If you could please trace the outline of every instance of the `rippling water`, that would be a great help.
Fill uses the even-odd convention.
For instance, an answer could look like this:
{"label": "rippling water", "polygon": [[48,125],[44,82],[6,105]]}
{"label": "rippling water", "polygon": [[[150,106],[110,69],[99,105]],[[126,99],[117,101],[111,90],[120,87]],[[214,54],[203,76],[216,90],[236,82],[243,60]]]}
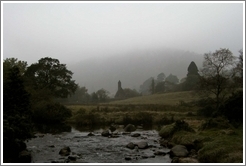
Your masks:
{"label": "rippling water", "polygon": [[[57,132],[41,134],[42,133],[37,133],[37,137],[32,139],[27,142],[27,149],[31,151],[33,158],[33,163],[46,163],[57,162],[62,163],[66,162],[87,163],[170,163],[171,160],[168,154],[164,155],[154,155],[154,152],[159,151],[164,151],[168,153],[169,149],[160,146],[159,141],[160,138],[156,130],[148,130],[138,129],[132,133],[124,133],[123,128],[119,128],[114,132],[118,136],[115,138],[110,138],[101,136],[102,129],[90,129],[83,131],[83,129],[79,129],[72,127],[68,130],[68,129],[64,132],[56,130]],[[148,143],[148,149],[130,149],[126,148],[126,145],[131,142],[136,143],[143,141]],[[70,156],[63,156],[59,155],[59,151],[66,146],[70,147],[71,151]],[[133,137],[130,135],[134,133],[138,133],[142,135],[138,137]],[[87,136],[91,132],[96,136]]]}

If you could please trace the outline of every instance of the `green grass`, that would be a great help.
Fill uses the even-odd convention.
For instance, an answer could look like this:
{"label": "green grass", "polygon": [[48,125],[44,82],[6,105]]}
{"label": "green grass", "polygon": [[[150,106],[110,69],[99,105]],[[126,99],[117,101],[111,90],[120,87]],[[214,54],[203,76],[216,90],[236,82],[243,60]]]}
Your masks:
{"label": "green grass", "polygon": [[239,163],[243,162],[243,129],[241,128],[237,128],[239,129],[234,129],[235,134],[226,134],[221,131],[223,130],[206,130],[198,134],[201,136],[205,137],[209,137],[211,138],[206,140],[208,141],[204,141],[203,146],[198,152],[198,154],[200,162],[204,162],[223,163]]}

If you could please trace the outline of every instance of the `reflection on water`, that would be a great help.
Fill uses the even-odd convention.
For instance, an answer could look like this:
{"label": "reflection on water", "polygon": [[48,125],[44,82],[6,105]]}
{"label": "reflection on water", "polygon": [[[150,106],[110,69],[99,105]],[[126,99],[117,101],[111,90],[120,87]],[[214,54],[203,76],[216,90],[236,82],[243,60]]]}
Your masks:
{"label": "reflection on water", "polygon": [[49,125],[45,124],[35,124],[35,129],[37,132],[44,133],[59,134],[63,132],[71,132],[72,128],[70,125],[66,124],[47,124]]}

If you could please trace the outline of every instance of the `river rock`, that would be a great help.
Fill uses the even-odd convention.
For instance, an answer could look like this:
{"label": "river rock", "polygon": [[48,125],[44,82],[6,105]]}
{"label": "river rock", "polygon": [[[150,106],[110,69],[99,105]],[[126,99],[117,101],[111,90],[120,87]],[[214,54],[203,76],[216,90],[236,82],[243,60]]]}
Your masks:
{"label": "river rock", "polygon": [[136,127],[134,125],[130,124],[128,124],[124,129],[124,131],[128,132],[132,132],[136,130]]}
{"label": "river rock", "polygon": [[134,133],[130,136],[133,137],[138,137],[142,134],[136,133]]}
{"label": "river rock", "polygon": [[130,156],[126,156],[125,159],[126,160],[131,160],[132,158]]}
{"label": "river rock", "polygon": [[186,147],[182,145],[175,145],[170,151],[170,156],[173,157],[184,157],[188,156],[188,151]]}
{"label": "river rock", "polygon": [[65,147],[63,148],[59,151],[59,154],[62,156],[68,156],[69,155],[71,151],[69,147]]}
{"label": "river rock", "polygon": [[90,132],[87,136],[94,136],[96,135]]}
{"label": "river rock", "polygon": [[69,158],[67,159],[74,161],[78,158],[77,157],[76,155],[71,155],[67,157]]}
{"label": "river rock", "polygon": [[109,130],[105,130],[100,134],[105,137],[111,136],[110,135],[110,134]]}
{"label": "river rock", "polygon": [[148,148],[148,143],[144,141],[140,141],[142,142],[137,142],[136,145],[137,145],[139,149],[144,149]]}
{"label": "river rock", "polygon": [[166,155],[167,153],[165,151],[159,150],[153,153],[156,155]]}
{"label": "river rock", "polygon": [[127,144],[126,147],[130,149],[134,149],[135,145],[131,142]]}
{"label": "river rock", "polygon": [[172,161],[170,162],[173,163],[179,163],[179,157],[173,157]]}
{"label": "river rock", "polygon": [[18,158],[18,162],[23,163],[31,163],[32,157],[30,152],[26,150],[24,150],[20,152]]}
{"label": "river rock", "polygon": [[115,125],[111,125],[109,128],[110,131],[113,132],[116,130],[116,126]]}
{"label": "river rock", "polygon": [[151,155],[145,154],[140,157],[144,159],[151,158],[155,158],[155,155]]}

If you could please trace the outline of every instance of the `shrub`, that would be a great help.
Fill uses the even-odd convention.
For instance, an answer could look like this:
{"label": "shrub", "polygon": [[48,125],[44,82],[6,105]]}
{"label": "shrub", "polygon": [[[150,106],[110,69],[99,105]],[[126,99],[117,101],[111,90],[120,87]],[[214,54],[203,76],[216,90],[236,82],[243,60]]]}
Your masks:
{"label": "shrub", "polygon": [[146,112],[139,112],[137,113],[136,113],[134,117],[135,117],[135,120],[134,120],[136,124],[143,124],[144,126],[148,126],[152,125],[153,119],[152,115],[150,113]]}
{"label": "shrub", "polygon": [[159,135],[163,138],[168,138],[173,135],[174,131],[174,129],[175,123],[172,124],[163,126],[159,132]]}
{"label": "shrub", "polygon": [[201,100],[197,102],[197,106],[201,108],[197,110],[197,115],[200,116],[208,117],[212,117],[213,113],[215,112],[215,108],[213,100],[209,98],[205,99],[201,99]]}
{"label": "shrub", "polygon": [[228,118],[229,121],[233,123],[242,123],[243,121],[243,91],[239,91],[231,95],[226,101],[223,106],[221,106],[220,110],[222,115],[223,115]]}
{"label": "shrub", "polygon": [[131,124],[135,124],[134,120],[127,114],[125,114],[122,121],[124,125]]}
{"label": "shrub", "polygon": [[41,123],[61,123],[63,122],[72,115],[71,110],[60,104],[55,102],[41,101],[36,104],[33,109],[33,118],[34,122]]}
{"label": "shrub", "polygon": [[99,124],[101,123],[101,119],[99,114],[97,113],[92,112],[94,111],[87,111],[83,108],[82,108],[76,112],[74,116],[75,120],[75,123],[78,125],[86,125],[86,126],[90,125],[94,125]]}
{"label": "shrub", "polygon": [[228,120],[222,117],[218,117],[216,118],[211,118],[202,123],[200,127],[199,126],[199,130],[211,129],[215,128],[213,129],[225,129],[232,128],[232,126],[230,125]]}
{"label": "shrub", "polygon": [[195,132],[189,125],[189,124],[182,120],[177,120],[175,123],[168,125],[163,126],[161,130],[159,131],[159,135],[164,138],[171,138],[175,132],[181,131],[194,132]]}
{"label": "shrub", "polygon": [[156,123],[159,125],[166,125],[174,123],[174,115],[170,115],[172,116],[167,117],[169,116],[165,116],[158,120],[157,121]]}

